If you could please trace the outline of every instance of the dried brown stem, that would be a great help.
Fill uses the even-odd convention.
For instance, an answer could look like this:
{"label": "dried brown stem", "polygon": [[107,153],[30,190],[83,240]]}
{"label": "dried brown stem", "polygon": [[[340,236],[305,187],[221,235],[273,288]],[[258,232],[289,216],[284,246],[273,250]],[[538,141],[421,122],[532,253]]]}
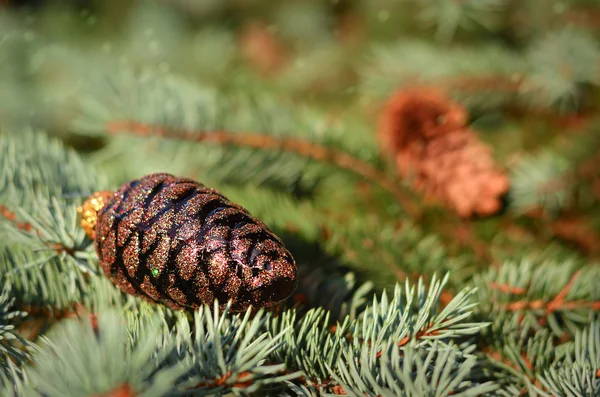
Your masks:
{"label": "dried brown stem", "polygon": [[518,311],[530,309],[535,310],[544,309],[544,314],[546,317],[559,310],[571,310],[583,308],[588,308],[595,311],[600,311],[600,301],[589,301],[581,300],[567,301],[565,298],[580,274],[579,270],[572,275],[570,279],[556,296],[550,301],[539,299],[531,301],[526,300],[522,300],[506,304],[504,308],[509,311]]}
{"label": "dried brown stem", "polygon": [[133,390],[129,384],[125,383],[124,384],[106,393],[102,394],[95,395],[94,397],[136,397],[137,393]]}
{"label": "dried brown stem", "polygon": [[[30,233],[34,232],[40,235],[42,234],[40,230],[35,230],[31,224],[27,222],[21,222],[17,219],[17,215],[6,207],[5,205],[0,205],[0,215],[10,222],[14,224],[17,228],[23,231]],[[46,245],[57,253],[60,254],[64,252],[71,256],[75,256],[75,249],[71,247],[68,247],[61,243],[51,242],[45,242]]]}
{"label": "dried brown stem", "polygon": [[[226,385],[232,374],[230,370],[228,372],[210,382],[202,382],[193,387],[187,390],[191,390],[202,387],[208,387],[221,386]],[[233,388],[246,388],[252,384],[252,379],[241,381],[239,380],[232,385]],[[238,379],[247,377],[252,374],[248,371],[244,371],[239,374]]]}
{"label": "dried brown stem", "polygon": [[501,290],[499,291],[507,293],[506,292],[517,295],[522,295],[526,293],[527,291],[525,288],[521,287],[513,287],[509,285],[505,284],[501,284],[494,282],[493,281],[490,285],[491,288]]}
{"label": "dried brown stem", "polygon": [[216,131],[192,131],[186,130],[180,131],[158,126],[149,125],[132,121],[118,121],[107,122],[106,131],[111,134],[129,133],[139,136],[159,136],[167,138],[175,138],[190,141],[249,147],[259,149],[270,149],[281,150],[293,153],[322,162],[330,163],[359,175],[365,179],[378,185],[391,194],[413,218],[420,218],[420,212],[417,206],[407,194],[399,188],[398,184],[383,173],[367,163],[344,152],[338,151],[304,139],[289,137],[277,137],[265,134],[248,132],[236,133],[222,130]]}
{"label": "dried brown stem", "polygon": [[[541,387],[541,383],[538,380],[531,376],[521,368],[519,367],[513,362],[504,357],[501,352],[498,351],[491,347],[484,348],[484,353],[492,360],[500,362],[513,370],[517,374],[521,375],[528,379],[531,383],[537,385],[535,386]],[[521,352],[521,356],[524,360],[524,364],[529,370],[533,372],[534,366],[524,352]],[[526,396],[528,392],[527,388],[523,387],[521,391],[520,396]]]}

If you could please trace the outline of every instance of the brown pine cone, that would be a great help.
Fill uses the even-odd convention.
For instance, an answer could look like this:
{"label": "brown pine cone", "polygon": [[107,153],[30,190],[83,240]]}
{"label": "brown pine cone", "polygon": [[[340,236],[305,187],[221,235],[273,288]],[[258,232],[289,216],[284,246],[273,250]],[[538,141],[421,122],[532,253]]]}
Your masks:
{"label": "brown pine cone", "polygon": [[490,148],[479,140],[475,132],[466,126],[467,116],[466,109],[460,105],[451,101],[441,90],[425,87],[418,87],[399,91],[390,98],[380,118],[378,136],[382,150],[393,159],[400,175],[411,180],[414,189],[424,194],[426,198],[441,201],[456,211],[460,216],[467,217],[474,215],[491,215],[501,208],[501,198],[508,189],[508,179],[494,163]]}
{"label": "brown pine cone", "polygon": [[204,304],[211,304],[217,298],[222,308],[231,299],[231,311],[244,311],[251,305],[258,308],[272,306],[289,296],[296,288],[296,266],[293,258],[280,239],[259,220],[253,217],[242,207],[230,201],[220,193],[195,181],[166,174],[152,174],[126,184],[106,200],[99,212],[94,228],[96,247],[102,269],[119,288],[128,293],[178,309],[195,309]]}

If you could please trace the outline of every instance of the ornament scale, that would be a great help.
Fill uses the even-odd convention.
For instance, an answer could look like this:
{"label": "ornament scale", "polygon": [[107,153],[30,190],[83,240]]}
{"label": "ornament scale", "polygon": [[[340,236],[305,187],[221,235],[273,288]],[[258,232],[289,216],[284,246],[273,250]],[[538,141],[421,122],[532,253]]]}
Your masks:
{"label": "ornament scale", "polygon": [[108,277],[124,292],[177,309],[196,309],[203,304],[211,304],[217,298],[222,308],[231,299],[231,311],[245,311],[249,306],[266,307],[274,305],[291,295],[296,287],[296,265],[292,256],[277,236],[244,208],[231,202],[219,192],[190,179],[180,178],[167,174],[152,174],[125,184],[114,194],[103,192],[95,193],[78,209],[82,216],[82,225],[90,237],[94,238],[100,265]]}

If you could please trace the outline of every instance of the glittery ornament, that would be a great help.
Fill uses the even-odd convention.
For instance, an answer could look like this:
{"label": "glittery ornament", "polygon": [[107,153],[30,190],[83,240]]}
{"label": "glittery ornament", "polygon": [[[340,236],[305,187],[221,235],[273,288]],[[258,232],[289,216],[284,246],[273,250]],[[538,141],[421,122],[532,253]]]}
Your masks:
{"label": "glittery ornament", "polygon": [[219,192],[192,180],[180,178],[167,174],[153,174],[123,185],[98,212],[95,228],[97,253],[101,267],[114,283],[125,292],[178,309],[195,309],[204,304],[211,304],[216,297],[223,308],[230,299],[233,311],[243,311],[250,306],[259,307],[271,306],[287,298],[296,288],[296,266],[293,258],[280,239],[259,220],[251,216],[244,208],[231,202]]}
{"label": "glittery ornament", "polygon": [[77,208],[77,210],[81,217],[81,225],[85,232],[91,239],[95,239],[95,228],[97,220],[97,214],[104,206],[113,194],[113,192],[107,191],[102,191],[95,193],[86,200],[83,205]]}

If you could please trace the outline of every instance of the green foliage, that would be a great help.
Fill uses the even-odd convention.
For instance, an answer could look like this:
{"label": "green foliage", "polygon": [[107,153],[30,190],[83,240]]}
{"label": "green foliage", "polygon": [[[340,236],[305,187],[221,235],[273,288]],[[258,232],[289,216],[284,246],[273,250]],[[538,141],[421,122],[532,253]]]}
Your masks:
{"label": "green foliage", "polygon": [[[590,317],[595,310],[592,302],[600,302],[600,295],[597,286],[600,282],[600,268],[596,265],[582,266],[574,260],[557,263],[549,261],[536,265],[530,261],[525,260],[520,263],[506,263],[497,269],[491,269],[485,273],[474,278],[474,283],[478,288],[478,300],[481,304],[477,310],[494,319],[496,324],[503,323],[500,327],[508,327],[500,331],[506,333],[511,328],[524,331],[540,329],[545,326],[558,337],[563,337],[565,333],[574,334],[590,321]],[[562,290],[566,290],[566,295],[560,296]]]}
{"label": "green foliage", "polygon": [[[173,2],[94,2],[93,8],[74,12],[66,4],[35,10],[0,10],[0,224],[0,383],[0,394],[10,396],[106,396],[117,393],[154,396],[205,395],[321,396],[342,394],[358,396],[567,396],[600,395],[599,265],[597,261],[598,199],[598,93],[600,52],[593,0],[542,1],[366,0],[323,2],[318,0]],[[219,190],[262,220],[290,247],[300,269],[297,293],[275,308],[236,314],[206,306],[193,313],[177,312],[120,292],[99,270],[94,245],[80,229],[75,208],[90,194],[158,170],[191,177]],[[489,143],[499,164],[511,176],[507,210],[487,219],[458,220],[446,210],[424,203],[382,158],[376,139],[376,119],[382,103],[394,90],[416,84],[440,87],[469,109],[474,133]],[[261,70],[248,48],[248,26],[265,27],[258,40],[259,58],[282,57],[274,70]],[[553,236],[554,221],[568,215],[590,227],[566,233],[571,245]],[[414,211],[405,206],[406,200],[418,203]]]}
{"label": "green foliage", "polygon": [[600,47],[596,39],[591,36],[586,32],[570,27],[555,32],[551,32],[537,42],[533,44],[528,55],[531,67],[530,79],[526,87],[526,91],[536,97],[536,102],[546,106],[557,105],[563,108],[574,107],[581,101],[581,97],[586,86],[600,84],[600,76],[597,70],[597,66],[600,61]]}
{"label": "green foliage", "polygon": [[570,203],[573,198],[573,187],[566,178],[561,178],[571,168],[571,163],[552,152],[545,152],[537,155],[522,159],[517,166],[513,168],[511,180],[512,187],[511,196],[511,206],[515,211],[526,212],[540,207],[545,209],[551,214],[557,214]]}
{"label": "green foliage", "polygon": [[171,390],[177,379],[183,373],[184,367],[180,365],[162,366],[166,359],[175,349],[175,342],[161,333],[160,318],[150,318],[145,324],[143,337],[132,339],[125,328],[121,317],[114,313],[107,312],[98,314],[95,325],[90,318],[80,321],[67,320],[47,336],[33,358],[37,365],[29,367],[27,373],[30,387],[24,391],[23,395],[72,396],[103,394],[124,387],[142,396],[160,396]]}
{"label": "green foliage", "polygon": [[244,316],[229,316],[227,309],[219,314],[217,302],[215,304],[213,314],[207,306],[194,313],[194,321],[190,324],[183,316],[175,328],[177,343],[177,355],[172,358],[172,364],[182,363],[188,370],[184,376],[183,382],[194,395],[212,395],[229,391],[236,395],[242,395],[266,388],[271,384],[298,377],[300,374],[282,374],[285,364],[268,364],[269,356],[282,345],[282,339],[288,329],[282,330],[276,334],[261,332],[267,318],[261,310],[251,318],[251,310],[247,311]]}
{"label": "green foliage", "polygon": [[[12,383],[11,379],[15,379],[16,383],[21,379],[21,371],[20,367],[29,359],[29,355],[28,351],[30,344],[16,332],[16,326],[22,318],[26,316],[26,313],[14,309],[15,298],[11,297],[10,284],[6,284],[4,279],[3,282],[4,287],[0,295],[0,386],[8,387]],[[19,385],[15,383],[15,390],[18,390]]]}
{"label": "green foliage", "polygon": [[358,348],[347,349],[344,353],[344,359],[338,363],[340,374],[336,379],[350,396],[417,396],[432,395],[447,396],[451,395],[468,396],[478,396],[495,390],[497,385],[487,382],[479,382],[472,378],[477,371],[477,360],[474,356],[462,354],[457,347],[436,342],[426,349],[418,349],[412,344],[400,349],[397,344],[387,342],[379,351],[364,343]]}
{"label": "green foliage", "polygon": [[600,380],[597,373],[600,363],[600,324],[597,319],[591,323],[590,327],[578,332],[575,336],[575,340],[565,350],[566,352],[557,358],[547,370],[540,377],[540,382],[543,388],[537,387],[539,393],[544,396],[591,395],[598,395],[600,392]]}
{"label": "green foliage", "polygon": [[509,2],[506,0],[471,0],[458,2],[449,0],[425,0],[419,2],[423,3],[422,15],[425,20],[434,22],[437,28],[436,33],[437,40],[450,41],[459,27],[467,29],[473,29],[473,27],[479,25],[489,29],[497,28],[501,19],[500,11],[507,7]]}

